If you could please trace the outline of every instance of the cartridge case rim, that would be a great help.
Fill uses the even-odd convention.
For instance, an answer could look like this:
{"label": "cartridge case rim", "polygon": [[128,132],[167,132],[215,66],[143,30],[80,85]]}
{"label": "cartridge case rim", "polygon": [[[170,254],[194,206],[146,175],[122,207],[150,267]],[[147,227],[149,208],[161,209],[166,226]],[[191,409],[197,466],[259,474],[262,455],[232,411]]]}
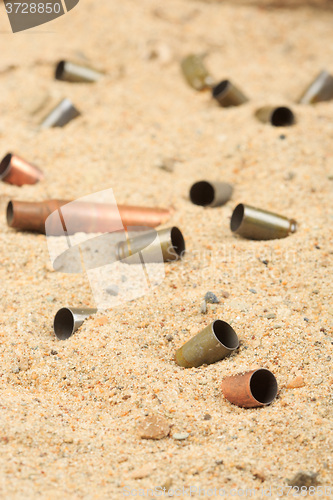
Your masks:
{"label": "cartridge case rim", "polygon": [[230,227],[232,232],[236,232],[238,230],[242,223],[244,217],[245,209],[245,205],[241,203],[236,206],[232,214],[230,223]]}
{"label": "cartridge case rim", "polygon": [[[254,400],[263,405],[269,405],[275,398],[277,394],[278,390],[277,381],[273,373],[269,370],[265,368],[260,368],[253,371],[249,381],[249,386],[251,394]],[[267,385],[266,389],[270,393],[262,396],[260,392],[262,390],[262,386],[260,386],[263,382],[261,377],[265,376]],[[255,379],[259,378],[259,382]],[[258,388],[257,384],[259,384]]]}
{"label": "cartridge case rim", "polygon": [[56,336],[59,340],[66,340],[72,336],[74,332],[75,322],[74,314],[71,309],[67,307],[62,307],[64,308],[59,309],[56,314],[54,318],[53,326],[54,332]]}
{"label": "cartridge case rim", "polygon": [[10,228],[14,218],[14,212],[13,203],[11,199],[8,203],[6,211],[6,216],[7,224]]}
{"label": "cartridge case rim", "polygon": [[55,74],[55,78],[58,80],[62,80],[62,77],[64,72],[66,61],[64,60],[60,60],[62,61],[59,61],[56,67]]}
{"label": "cartridge case rim", "polygon": [[295,117],[293,111],[289,108],[286,106],[281,106],[274,108],[272,111],[271,118],[270,120],[272,125],[277,127],[282,126],[288,126],[292,125],[295,121]]}
{"label": "cartridge case rim", "polygon": [[231,86],[231,84],[230,80],[226,79],[224,80],[223,80],[217,84],[212,88],[212,95],[214,99],[222,98],[226,95]]}
{"label": "cartridge case rim", "polygon": [[0,178],[1,180],[5,179],[9,172],[11,168],[11,161],[13,156],[15,156],[11,153],[9,153],[5,155],[5,157],[1,160],[0,165]]}
{"label": "cartridge case rim", "polygon": [[[239,339],[236,333],[232,327],[226,322],[222,320],[218,319],[211,322],[212,332],[216,339],[222,346],[231,351],[236,350],[239,346]],[[222,329],[221,331],[217,331],[220,326]]]}
{"label": "cartridge case rim", "polygon": [[201,206],[209,206],[214,200],[215,191],[213,185],[208,181],[202,180],[204,181],[199,181],[193,184],[190,189],[190,199],[193,204]]}
{"label": "cartridge case rim", "polygon": [[170,241],[174,251],[175,251],[179,258],[180,258],[184,255],[185,251],[185,240],[182,233],[178,227],[174,226],[170,228]]}

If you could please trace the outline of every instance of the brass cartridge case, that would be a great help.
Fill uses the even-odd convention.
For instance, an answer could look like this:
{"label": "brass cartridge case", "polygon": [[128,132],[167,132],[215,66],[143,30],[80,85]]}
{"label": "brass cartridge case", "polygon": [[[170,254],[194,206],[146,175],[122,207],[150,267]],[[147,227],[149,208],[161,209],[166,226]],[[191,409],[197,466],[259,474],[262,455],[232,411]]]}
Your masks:
{"label": "brass cartridge case", "polygon": [[12,200],[8,203],[7,210],[7,223],[10,227],[23,230],[34,231],[45,233],[45,220],[55,211],[61,209],[64,205],[68,205],[65,211],[66,218],[60,227],[56,218],[53,225],[51,220],[48,226],[48,236],[55,236],[63,235],[65,230],[68,234],[73,234],[76,232],[95,233],[102,232],[112,232],[116,229],[119,229],[119,214],[124,227],[130,226],[143,226],[154,227],[165,222],[170,216],[170,211],[166,209],[141,207],[83,202],[72,203],[68,200],[48,200],[41,202],[25,202]]}
{"label": "brass cartridge case", "polygon": [[55,334],[59,340],[66,340],[72,336],[75,332],[83,323],[88,317],[96,313],[98,309],[92,308],[69,308],[66,307],[59,309],[55,316],[53,326]]}
{"label": "brass cartridge case", "polygon": [[23,159],[13,154],[9,153],[1,160],[0,166],[0,179],[4,182],[18,186],[21,186],[27,184],[35,184],[44,178],[44,174],[39,168]]}
{"label": "brass cartridge case", "polygon": [[283,126],[289,126],[295,123],[295,118],[294,114],[290,108],[281,106],[281,107],[266,106],[259,109],[254,113],[257,119],[264,123],[269,123],[274,126],[278,127]]}
{"label": "brass cartridge case", "polygon": [[297,224],[295,220],[267,211],[243,204],[238,204],[233,212],[230,225],[231,231],[245,238],[256,240],[264,240],[284,238],[290,234],[295,232],[297,228]]}
{"label": "brass cartridge case", "polygon": [[231,403],[244,408],[251,408],[269,405],[276,397],[278,390],[277,382],[275,376],[267,369],[262,368],[238,374],[233,376],[229,376],[223,379],[221,388],[225,398]]}
{"label": "brass cartridge case", "polygon": [[239,340],[237,335],[231,326],[227,323],[221,320],[216,320],[209,325],[183,345],[181,348],[176,351],[175,360],[178,365],[184,367],[197,367],[206,364],[214,363],[228,356],[239,347]]}
{"label": "brass cartridge case", "polygon": [[199,91],[213,87],[213,79],[207,70],[203,62],[203,56],[191,54],[183,59],[181,62],[181,68],[184,76],[189,85],[193,88]]}
{"label": "brass cartridge case", "polygon": [[163,262],[166,262],[181,259],[185,252],[185,242],[181,232],[177,227],[173,227],[154,231],[145,232],[141,235],[128,239],[127,241],[118,243],[116,250],[118,260],[124,260],[129,263],[136,263],[135,259],[131,259],[131,257],[138,256],[141,251],[145,250],[144,257],[144,262],[153,262],[160,263],[162,255]]}
{"label": "brass cartridge case", "polygon": [[318,102],[324,101],[328,101],[333,99],[333,76],[323,69],[315,79],[303,93],[299,100],[299,104],[314,104]]}
{"label": "brass cartridge case", "polygon": [[250,100],[244,95],[242,91],[237,88],[233,83],[228,80],[223,80],[212,88],[212,96],[221,106],[226,107],[237,106],[242,104]]}
{"label": "brass cartridge case", "polygon": [[215,207],[223,205],[230,199],[233,191],[233,187],[229,183],[221,182],[199,181],[192,185],[189,195],[192,202],[194,204],[207,207]]}
{"label": "brass cartridge case", "polygon": [[69,99],[65,98],[46,116],[40,125],[40,129],[47,129],[53,127],[62,127],[69,123],[69,122],[77,117],[81,114],[75,107]]}
{"label": "brass cartridge case", "polygon": [[55,78],[58,80],[70,82],[75,83],[92,83],[98,81],[103,75],[103,74],[93,69],[79,64],[73,63],[69,61],[62,60],[57,64],[55,72]]}

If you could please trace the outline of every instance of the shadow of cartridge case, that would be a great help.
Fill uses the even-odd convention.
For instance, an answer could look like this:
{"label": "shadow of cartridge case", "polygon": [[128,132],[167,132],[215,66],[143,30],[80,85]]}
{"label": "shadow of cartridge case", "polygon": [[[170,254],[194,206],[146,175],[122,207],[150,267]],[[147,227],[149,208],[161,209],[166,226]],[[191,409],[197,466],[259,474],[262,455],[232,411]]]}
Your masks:
{"label": "shadow of cartridge case", "polygon": [[164,262],[181,259],[185,252],[185,242],[181,231],[176,227],[172,227],[155,231],[149,231],[137,236],[130,238],[123,242],[118,243],[116,250],[117,259],[130,263],[138,263],[130,257],[138,256],[144,249],[144,261],[160,263],[162,257]]}
{"label": "shadow of cartridge case", "polygon": [[189,85],[193,88],[199,91],[211,88],[213,85],[213,79],[207,70],[203,62],[203,56],[191,54],[183,59],[181,62],[181,68],[184,76]]}
{"label": "shadow of cartridge case", "polygon": [[230,184],[223,182],[200,181],[193,184],[190,190],[189,196],[192,203],[198,205],[208,207],[215,207],[223,205],[230,199],[233,191],[233,187]]}
{"label": "shadow of cartridge case", "polygon": [[[163,223],[170,217],[170,211],[166,209],[141,207],[83,202],[70,203],[66,209],[66,221],[64,221],[65,227],[60,227],[55,217],[54,225],[50,224],[48,227],[48,236],[58,236],[63,235],[64,230],[69,234],[73,234],[76,232],[95,233],[102,232],[114,232],[115,225],[119,226],[119,214],[125,228],[128,226],[143,226],[154,227]],[[45,222],[49,215],[63,206],[69,204],[70,200],[48,200],[41,202],[27,202],[11,200],[7,206],[7,223],[9,227],[23,230],[34,231],[45,234]]]}
{"label": "shadow of cartridge case", "polygon": [[55,316],[53,326],[56,337],[60,340],[66,340],[72,336],[75,332],[83,323],[88,317],[96,313],[98,309],[92,308],[69,308],[66,307],[59,309]]}
{"label": "shadow of cartridge case", "polygon": [[212,96],[221,106],[226,107],[237,106],[243,104],[249,100],[233,83],[228,80],[223,80],[212,88]]}
{"label": "shadow of cartridge case", "polygon": [[289,126],[295,123],[295,118],[294,114],[290,108],[282,106],[280,107],[266,106],[258,109],[255,113],[256,118],[260,121],[264,123],[269,123],[274,126],[278,127],[283,126]]}
{"label": "shadow of cartridge case", "polygon": [[176,351],[175,360],[178,365],[187,368],[200,366],[204,364],[212,364],[228,356],[239,347],[239,340],[237,335],[231,326],[227,323],[221,320],[216,320],[209,325],[183,345],[181,348]]}
{"label": "shadow of cartridge case", "polygon": [[53,127],[62,127],[69,123],[72,120],[81,115],[81,113],[79,112],[68,98],[65,98],[46,116],[40,125],[40,129],[47,129]]}
{"label": "shadow of cartridge case", "polygon": [[4,182],[18,186],[21,186],[27,184],[35,184],[44,178],[44,174],[39,168],[23,159],[13,154],[9,153],[2,160],[0,164],[0,179]]}
{"label": "shadow of cartridge case", "polygon": [[277,381],[272,372],[267,369],[262,368],[238,374],[233,376],[229,376],[223,379],[222,384],[222,391],[225,398],[231,403],[238,406],[246,408],[251,408],[269,405],[276,397],[278,390]]}
{"label": "shadow of cartridge case", "polygon": [[300,104],[314,104],[318,102],[327,101],[333,99],[333,76],[323,69],[319,74],[306,90],[304,92],[300,98],[299,101]]}
{"label": "shadow of cartridge case", "polygon": [[103,75],[103,74],[91,68],[67,61],[63,60],[57,64],[55,72],[55,78],[58,80],[76,83],[90,83],[97,82]]}
{"label": "shadow of cartridge case", "polygon": [[278,239],[286,237],[290,234],[295,232],[297,228],[297,224],[295,220],[267,211],[243,204],[238,204],[233,212],[230,225],[231,231],[247,239],[260,240]]}

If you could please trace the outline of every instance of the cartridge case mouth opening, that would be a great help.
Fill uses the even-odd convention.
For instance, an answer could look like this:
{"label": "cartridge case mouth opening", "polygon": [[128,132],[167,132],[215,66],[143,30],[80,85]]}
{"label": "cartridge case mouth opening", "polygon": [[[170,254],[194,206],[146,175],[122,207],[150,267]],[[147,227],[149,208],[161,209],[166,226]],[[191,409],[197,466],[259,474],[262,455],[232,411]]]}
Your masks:
{"label": "cartridge case mouth opening", "polygon": [[228,80],[224,80],[220,82],[220,83],[213,87],[212,91],[212,95],[215,99],[223,97],[228,91],[230,86],[230,81]]}
{"label": "cartridge case mouth opening", "polygon": [[194,184],[193,184],[190,190],[190,199],[192,202],[194,204],[202,206],[208,206],[214,201],[215,193],[214,186],[213,188],[212,184],[206,181],[200,181]]}
{"label": "cartridge case mouth opening", "polygon": [[231,219],[230,226],[232,232],[234,232],[238,230],[242,223],[244,216],[244,214],[245,208],[243,204],[238,204],[240,205],[237,205],[233,212]]}
{"label": "cartridge case mouth opening", "polygon": [[179,257],[182,257],[185,252],[185,241],[183,236],[180,230],[176,227],[172,227],[171,230],[170,234],[170,238],[171,244],[174,250]]}
{"label": "cartridge case mouth opening", "polygon": [[297,230],[297,221],[295,219],[291,219],[290,222],[290,231],[291,233],[295,233]]}
{"label": "cartridge case mouth opening", "polygon": [[10,153],[3,158],[0,164],[0,179],[1,179],[5,178],[7,174],[11,167],[11,160],[13,155]]}
{"label": "cartridge case mouth opening", "polygon": [[255,371],[252,375],[249,382],[250,386],[250,390],[253,397],[258,402],[263,405],[267,405],[271,403],[275,398],[277,394],[278,388],[276,379],[272,372],[267,369],[262,368]]}
{"label": "cartridge case mouth opening", "polygon": [[233,350],[237,349],[239,345],[239,340],[237,335],[231,326],[227,323],[221,320],[215,320],[212,325],[212,329],[215,337],[222,345],[228,349]]}
{"label": "cartridge case mouth opening", "polygon": [[6,215],[7,222],[8,226],[12,226],[11,225],[13,221],[14,215],[14,209],[12,201],[10,201],[7,206]]}
{"label": "cartridge case mouth opening", "polygon": [[66,340],[71,337],[74,331],[75,320],[72,311],[68,308],[61,308],[56,314],[54,320],[54,326],[53,324],[55,334],[59,340]]}
{"label": "cartridge case mouth opening", "polygon": [[271,123],[272,125],[277,127],[282,126],[289,126],[293,124],[295,120],[294,115],[291,109],[287,107],[277,107],[273,112],[271,118]]}
{"label": "cartridge case mouth opening", "polygon": [[55,72],[55,78],[58,80],[62,80],[63,78],[64,71],[65,67],[66,61],[62,60],[57,64]]}

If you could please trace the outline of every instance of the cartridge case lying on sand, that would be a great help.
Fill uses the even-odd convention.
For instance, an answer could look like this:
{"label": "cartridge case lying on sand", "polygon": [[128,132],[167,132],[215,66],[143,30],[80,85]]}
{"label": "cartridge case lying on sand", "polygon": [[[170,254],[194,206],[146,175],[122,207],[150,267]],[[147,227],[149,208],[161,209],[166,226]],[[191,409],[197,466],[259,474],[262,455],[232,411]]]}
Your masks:
{"label": "cartridge case lying on sand", "polygon": [[289,126],[295,123],[295,118],[294,114],[290,108],[281,106],[281,107],[266,106],[259,109],[254,113],[257,119],[264,123],[269,123],[272,125],[277,127],[282,126]]}
{"label": "cartridge case lying on sand", "polygon": [[239,340],[237,335],[231,326],[227,323],[221,320],[216,320],[209,325],[183,345],[181,348],[176,351],[175,360],[178,365],[184,367],[197,367],[203,364],[209,364],[214,363],[230,355],[239,345]]}
{"label": "cartridge case lying on sand", "polygon": [[223,80],[212,88],[212,97],[217,100],[220,105],[224,107],[237,106],[242,104],[248,101],[248,99],[233,83],[228,80]]}
{"label": "cartridge case lying on sand", "polygon": [[220,206],[226,203],[231,197],[233,191],[233,187],[230,184],[223,182],[200,181],[193,184],[190,190],[189,196],[192,202],[197,205],[209,207],[215,207]]}
{"label": "cartridge case lying on sand", "polygon": [[[155,231],[149,231],[123,242],[118,243],[116,250],[117,258],[128,263],[138,263],[137,258],[144,249],[144,261],[160,263],[162,260],[165,262],[181,259],[185,252],[185,242],[181,231],[176,227],[172,227]],[[136,257],[133,259],[130,257]]]}
{"label": "cartridge case lying on sand", "polygon": [[65,98],[46,116],[40,125],[40,129],[45,129],[53,127],[63,127],[76,117],[80,116],[81,113],[79,112],[68,98]]}
{"label": "cartridge case lying on sand", "polygon": [[91,68],[67,61],[63,60],[58,63],[56,67],[55,74],[55,78],[58,80],[76,83],[92,83],[98,81],[103,75],[99,72]]}
{"label": "cartridge case lying on sand", "polygon": [[21,186],[27,184],[35,184],[44,178],[44,174],[39,168],[23,159],[13,154],[9,153],[1,160],[0,166],[0,179],[4,182],[18,186]]}
{"label": "cartridge case lying on sand", "polygon": [[234,210],[231,218],[230,229],[234,232],[245,238],[256,240],[266,240],[283,238],[296,231],[297,227],[296,221],[274,213],[243,204],[238,204]]}
{"label": "cartridge case lying on sand", "polygon": [[72,336],[77,329],[82,325],[86,318],[96,313],[98,309],[92,308],[69,308],[66,307],[59,309],[55,316],[53,326],[55,334],[59,340],[65,340]]}
{"label": "cartridge case lying on sand", "polygon": [[314,104],[318,102],[327,101],[333,99],[333,76],[323,69],[319,74],[306,90],[304,92],[299,100],[299,103],[304,104]]}
{"label": "cartridge case lying on sand", "polygon": [[184,58],[181,62],[181,68],[184,76],[189,85],[193,88],[200,91],[212,87],[213,83],[213,79],[207,70],[203,62],[203,57],[199,55],[192,54]]}
{"label": "cartridge case lying on sand", "polygon": [[229,376],[223,379],[222,384],[222,391],[226,399],[231,403],[244,408],[250,408],[268,405],[275,399],[278,389],[276,378],[268,369],[262,368],[238,374],[233,376]]}
{"label": "cartridge case lying on sand", "polygon": [[[8,203],[7,210],[7,223],[10,227],[23,230],[34,231],[45,233],[45,222],[49,215],[55,211],[60,209],[62,225],[58,223],[59,219],[55,217],[54,224],[48,224],[48,236],[62,236],[65,230],[69,234],[73,234],[76,232],[95,233],[102,232],[113,232],[119,225],[119,214],[125,228],[128,226],[143,226],[154,227],[165,222],[170,216],[170,211],[166,209],[141,207],[83,202],[71,202],[67,200],[48,200],[41,202],[25,202],[12,200]],[[61,208],[66,204],[65,217],[62,215]]]}

